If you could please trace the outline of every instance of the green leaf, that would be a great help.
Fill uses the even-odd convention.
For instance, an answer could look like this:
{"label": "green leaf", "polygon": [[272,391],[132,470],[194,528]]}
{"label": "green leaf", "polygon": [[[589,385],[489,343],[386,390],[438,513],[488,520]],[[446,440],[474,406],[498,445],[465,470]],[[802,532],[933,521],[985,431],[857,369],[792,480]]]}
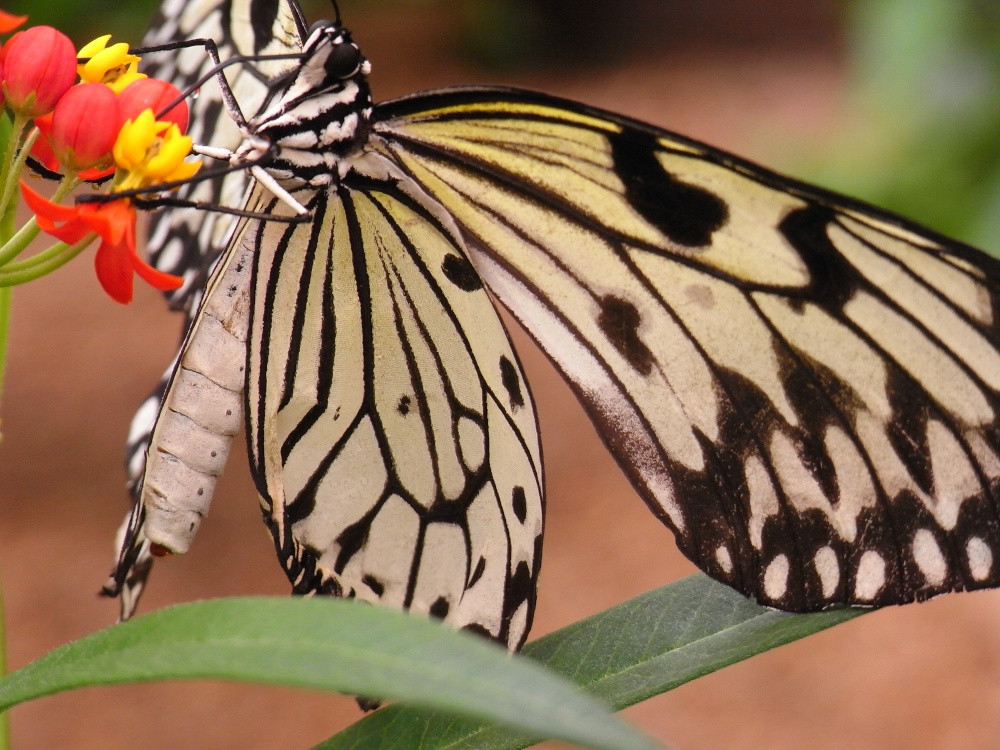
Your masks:
{"label": "green leaf", "polygon": [[171,607],[96,633],[62,647],[0,680],[0,711],[27,700],[78,687],[182,678],[223,678],[320,689],[397,700],[511,727],[536,737],[549,737],[605,750],[651,748],[655,745],[615,717],[608,709],[527,659],[511,658],[505,651],[481,638],[451,631],[430,621],[381,608],[327,598],[293,599],[246,598],[217,600]]}
{"label": "green leaf", "polygon": [[[768,610],[703,575],[696,575],[643,595],[527,644],[524,652],[619,710],[671,689],[700,676],[861,615],[868,609],[838,609],[810,615],[795,615]],[[312,750],[433,750],[437,748],[491,750],[514,750],[534,744],[527,736],[472,721],[459,723],[445,715],[392,705],[365,718]]]}

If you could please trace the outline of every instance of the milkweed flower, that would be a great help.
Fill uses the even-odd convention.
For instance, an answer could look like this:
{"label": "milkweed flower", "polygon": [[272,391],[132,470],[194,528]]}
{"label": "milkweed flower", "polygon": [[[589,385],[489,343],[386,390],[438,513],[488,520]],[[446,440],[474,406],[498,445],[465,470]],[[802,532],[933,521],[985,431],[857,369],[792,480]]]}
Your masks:
{"label": "milkweed flower", "polygon": [[6,53],[3,62],[3,90],[8,106],[17,114],[23,117],[33,117],[51,112],[61,97],[66,93],[76,80],[76,52],[69,38],[54,28],[47,26],[36,26],[19,33],[7,43],[4,49]]}
{"label": "milkweed flower", "polygon": [[191,153],[192,139],[182,134],[175,123],[156,121],[152,110],[146,109],[133,120],[128,120],[122,127],[113,150],[114,158],[117,165],[128,173],[124,180],[116,184],[116,190],[127,190],[147,188],[158,183],[189,179],[198,171],[201,162],[188,162],[184,160]]}
{"label": "milkweed flower", "polygon": [[92,168],[108,166],[112,160],[112,150],[119,134],[120,110],[118,98],[109,87],[97,83],[82,83],[69,89],[56,105],[51,117],[50,139],[54,154],[61,165],[75,172]]}
{"label": "milkweed flower", "polygon": [[102,239],[95,255],[95,268],[99,282],[106,293],[118,302],[125,304],[131,301],[133,294],[133,276],[137,275],[155,288],[164,291],[180,288],[182,278],[158,271],[147,264],[137,253],[135,232],[136,209],[128,199],[121,199],[98,203],[84,203],[71,206],[52,203],[31,189],[22,181],[21,192],[26,204],[35,214],[39,227],[45,232],[70,245],[79,243],[92,233]]}
{"label": "milkweed flower", "polygon": [[189,109],[186,101],[182,100],[168,111],[164,112],[164,108],[180,98],[180,91],[173,85],[163,80],[152,78],[145,78],[129,84],[119,95],[120,116],[122,121],[135,120],[146,108],[153,112],[157,121],[175,123],[182,134],[186,133],[189,120]]}
{"label": "milkweed flower", "polygon": [[137,65],[140,60],[139,56],[129,53],[129,44],[122,42],[108,46],[107,42],[112,38],[110,34],[98,38],[83,46],[78,53],[79,59],[86,60],[77,66],[77,72],[82,82],[101,83],[110,87],[115,93],[119,93],[134,82],[147,77],[137,71]]}
{"label": "milkweed flower", "polygon": [[[192,138],[182,135],[176,123],[157,121],[149,108],[122,125],[112,146],[108,147],[119,170],[107,200],[67,205],[50,202],[21,182],[21,192],[25,202],[34,213],[40,229],[70,245],[84,242],[90,234],[102,239],[95,255],[95,267],[100,285],[117,302],[126,303],[132,299],[134,274],[162,291],[180,288],[182,278],[157,271],[139,257],[136,248],[136,208],[130,197],[114,198],[115,192],[149,188],[152,192],[161,183],[188,179],[198,171],[201,163],[185,161],[191,150]],[[83,164],[98,158],[105,145],[101,136],[92,136],[66,125],[64,151],[74,164]],[[70,115],[94,90],[86,87],[95,86],[107,89],[107,95],[97,93],[95,101],[107,100],[107,96],[113,97],[117,108],[117,97],[101,84],[83,84],[67,105]],[[61,142],[56,136],[56,125],[60,123],[61,109],[53,113],[52,135],[53,145]],[[119,112],[115,109],[109,123],[119,122]]]}

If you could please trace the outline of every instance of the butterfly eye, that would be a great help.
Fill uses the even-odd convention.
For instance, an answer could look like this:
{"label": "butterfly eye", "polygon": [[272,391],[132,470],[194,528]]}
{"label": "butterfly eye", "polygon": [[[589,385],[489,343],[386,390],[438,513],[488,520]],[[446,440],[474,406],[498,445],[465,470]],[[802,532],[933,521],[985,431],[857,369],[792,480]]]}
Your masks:
{"label": "butterfly eye", "polygon": [[323,65],[328,76],[339,78],[348,78],[357,71],[362,61],[361,51],[351,43],[341,43],[333,46],[327,59]]}

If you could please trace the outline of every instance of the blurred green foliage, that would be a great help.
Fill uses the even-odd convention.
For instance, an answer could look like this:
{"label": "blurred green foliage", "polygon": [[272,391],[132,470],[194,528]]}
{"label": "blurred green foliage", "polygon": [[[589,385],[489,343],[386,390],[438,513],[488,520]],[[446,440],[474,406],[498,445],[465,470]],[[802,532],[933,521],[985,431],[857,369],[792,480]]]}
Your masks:
{"label": "blurred green foliage", "polygon": [[104,0],[19,0],[4,0],[2,8],[12,13],[29,15],[31,25],[47,24],[67,31],[74,41],[81,44],[103,34],[112,33],[116,39],[131,40],[139,38],[159,4],[159,0],[128,0],[124,2],[110,2]]}
{"label": "blurred green foliage", "polygon": [[1000,255],[1000,4],[993,0],[854,0],[847,8],[852,117],[831,153],[822,155],[822,165],[810,171],[816,181],[912,217],[933,228]]}

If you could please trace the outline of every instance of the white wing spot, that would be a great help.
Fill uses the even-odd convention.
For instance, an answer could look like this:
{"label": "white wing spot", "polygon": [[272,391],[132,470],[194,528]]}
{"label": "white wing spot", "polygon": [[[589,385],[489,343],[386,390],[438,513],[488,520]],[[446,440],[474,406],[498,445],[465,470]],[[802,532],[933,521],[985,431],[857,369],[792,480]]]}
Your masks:
{"label": "white wing spot", "polygon": [[973,468],[965,447],[960,444],[954,433],[938,420],[929,420],[926,429],[936,501],[930,508],[936,519],[944,529],[950,531],[955,528],[963,501],[977,496],[984,491],[979,477]]}
{"label": "white wing spot", "polygon": [[912,551],[915,562],[923,574],[928,584],[936,586],[942,584],[946,577],[948,568],[947,563],[933,534],[929,529],[920,529],[915,533],[912,545]]}
{"label": "white wing spot", "polygon": [[835,593],[840,581],[840,568],[838,559],[833,549],[829,546],[824,546],[815,553],[813,563],[821,583],[823,597],[829,600]]}
{"label": "white wing spot", "polygon": [[771,601],[777,601],[781,599],[786,595],[789,570],[789,561],[786,555],[782,554],[775,557],[768,565],[764,574],[764,593]]}
{"label": "white wing spot", "polygon": [[869,549],[862,556],[859,563],[854,585],[855,598],[860,601],[871,601],[876,597],[885,585],[885,561],[879,553]]}
{"label": "white wing spot", "polygon": [[968,559],[968,564],[973,578],[978,581],[982,581],[988,578],[992,570],[993,558],[991,550],[988,544],[980,537],[973,536],[969,538],[966,547],[966,551]]}
{"label": "white wing spot", "polygon": [[521,603],[514,613],[511,618],[507,642],[510,644],[517,644],[521,643],[525,636],[527,628],[528,606],[527,601]]}
{"label": "white wing spot", "polygon": [[750,515],[748,526],[751,542],[757,550],[762,550],[762,536],[764,525],[769,518],[778,514],[780,510],[778,498],[774,488],[773,481],[760,457],[752,454],[745,459],[744,468],[746,482],[749,493]]}
{"label": "white wing spot", "polygon": [[716,551],[716,560],[726,574],[731,574],[733,569],[732,560],[730,552],[725,545],[720,545]]}

